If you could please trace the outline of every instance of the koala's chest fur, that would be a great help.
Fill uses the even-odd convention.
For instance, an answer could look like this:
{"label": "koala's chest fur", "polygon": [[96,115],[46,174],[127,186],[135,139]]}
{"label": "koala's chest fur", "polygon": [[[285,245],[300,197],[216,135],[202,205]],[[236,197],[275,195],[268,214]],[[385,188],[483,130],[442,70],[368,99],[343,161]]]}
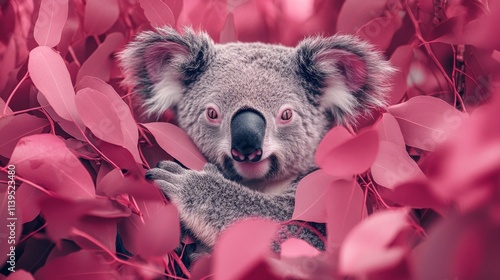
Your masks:
{"label": "koala's chest fur", "polygon": [[175,109],[180,127],[184,129],[209,162],[203,171],[184,170],[169,161],[148,172],[149,178],[155,180],[170,200],[178,207],[181,220],[197,239],[209,247],[213,246],[219,232],[235,221],[247,217],[257,216],[284,222],[293,216],[295,180],[315,168],[314,152],[325,133],[334,125],[352,124],[358,116],[385,108],[385,95],[389,89],[386,81],[393,69],[370,45],[352,36],[341,36],[306,38],[296,48],[257,43],[244,43],[216,44],[205,34],[188,29],[182,34],[170,28],[142,32],[119,56],[127,78],[125,82],[132,86],[135,92],[143,97],[146,114],[160,115],[167,109]]}

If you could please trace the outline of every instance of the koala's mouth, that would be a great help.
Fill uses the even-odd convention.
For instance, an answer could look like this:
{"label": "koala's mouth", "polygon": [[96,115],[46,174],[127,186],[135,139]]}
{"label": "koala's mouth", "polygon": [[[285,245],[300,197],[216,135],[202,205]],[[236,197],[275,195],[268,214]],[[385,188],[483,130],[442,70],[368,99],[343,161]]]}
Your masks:
{"label": "koala's mouth", "polygon": [[240,162],[236,161],[228,157],[225,158],[224,163],[224,170],[227,176],[230,179],[238,181],[245,180],[268,179],[273,177],[277,173],[278,169],[278,165],[276,156],[272,155],[257,162],[248,162],[250,161]]}

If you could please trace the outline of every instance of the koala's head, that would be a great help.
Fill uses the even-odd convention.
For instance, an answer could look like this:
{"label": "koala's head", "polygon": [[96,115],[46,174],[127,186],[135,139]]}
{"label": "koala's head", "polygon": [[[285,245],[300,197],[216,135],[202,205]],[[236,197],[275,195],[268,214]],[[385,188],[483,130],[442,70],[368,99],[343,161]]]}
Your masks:
{"label": "koala's head", "polygon": [[305,39],[295,48],[257,43],[240,43],[216,44],[205,34],[186,29],[182,35],[171,28],[141,33],[120,55],[127,82],[143,97],[145,109],[148,114],[159,115],[171,107],[175,110],[179,124],[188,134],[209,162],[215,163],[227,178],[238,181],[287,179],[299,175],[314,166],[314,152],[321,139],[333,125],[352,124],[357,116],[385,107],[384,96],[388,90],[387,77],[393,70],[380,54],[369,45],[352,36],[317,37]]}

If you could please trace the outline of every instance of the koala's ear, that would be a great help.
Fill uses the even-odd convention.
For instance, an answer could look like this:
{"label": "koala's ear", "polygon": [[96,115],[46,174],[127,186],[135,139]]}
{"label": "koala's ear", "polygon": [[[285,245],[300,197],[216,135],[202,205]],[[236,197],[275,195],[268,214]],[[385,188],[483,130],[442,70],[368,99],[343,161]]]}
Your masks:
{"label": "koala's ear", "polygon": [[326,38],[317,37],[304,39],[296,48],[296,54],[299,75],[301,75],[310,95],[308,98],[316,104],[331,112],[337,124],[353,124],[358,115],[382,108],[386,106],[386,95],[390,88],[388,81],[394,70],[378,51],[369,44],[353,36],[347,35],[338,35]]}
{"label": "koala's ear", "polygon": [[140,94],[144,100],[145,112],[149,115],[160,115],[167,109],[175,107],[180,100],[187,86],[194,81],[207,67],[213,54],[213,41],[204,33],[196,34],[191,28],[186,28],[182,35],[172,28],[160,28],[155,31],[146,31],[139,34],[119,55],[120,62],[125,74],[124,83],[133,87],[134,92]]}

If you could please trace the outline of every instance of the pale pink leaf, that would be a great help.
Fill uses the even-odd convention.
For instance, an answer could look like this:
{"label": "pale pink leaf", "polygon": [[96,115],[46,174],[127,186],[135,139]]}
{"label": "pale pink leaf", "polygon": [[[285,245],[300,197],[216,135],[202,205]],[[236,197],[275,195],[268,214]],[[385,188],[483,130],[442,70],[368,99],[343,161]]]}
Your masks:
{"label": "pale pink leaf", "polygon": [[116,52],[124,45],[125,41],[123,34],[116,32],[108,35],[105,39],[86,61],[82,65],[82,66],[78,72],[76,80],[78,84],[84,76],[93,76],[98,78],[104,81],[109,81],[111,74],[111,69],[115,66],[115,62],[112,55]]}
{"label": "pale pink leaf", "polygon": [[295,206],[292,218],[294,220],[299,220],[323,223],[327,222],[327,213],[326,202],[330,197],[330,192],[335,178],[327,174],[322,170],[320,169],[309,174],[300,181],[297,187],[295,199]]}
{"label": "pale pink leaf", "polygon": [[120,6],[117,0],[106,0],[105,6],[101,0],[87,0],[85,7],[84,24],[84,28],[85,32],[89,35],[99,35],[109,30],[117,20],[119,16],[120,10]]}
{"label": "pale pink leaf", "polygon": [[3,127],[0,128],[0,155],[6,158],[10,158],[12,152],[19,139],[25,136],[41,133],[45,128],[49,126],[49,122],[45,119],[38,118],[34,116],[27,114],[20,114],[15,116],[12,120]]}
{"label": "pale pink leaf", "polygon": [[305,241],[301,239],[294,238],[290,238],[281,244],[281,257],[289,258],[308,257],[314,257],[318,256],[321,252],[317,249],[313,247]]}
{"label": "pale pink leaf", "polygon": [[46,188],[48,190],[56,193],[60,196],[74,199],[95,198],[95,192],[94,185],[90,175],[78,159],[66,146],[62,139],[51,134],[41,134],[24,137],[20,139],[11,157],[10,164],[16,165],[16,171],[18,175],[35,183]]}
{"label": "pale pink leaf", "polygon": [[72,121],[79,125],[82,123],[78,116],[74,99],[75,94],[69,73],[61,56],[49,47],[43,46],[39,46],[31,51],[29,55],[28,68],[31,78],[34,84],[47,100],[57,114],[64,119],[68,121]]}
{"label": "pale pink leaf", "polygon": [[221,43],[236,42],[237,40],[237,34],[236,29],[234,23],[234,15],[231,13],[229,13],[226,18],[226,22],[225,22],[223,30],[221,32],[219,42]]}
{"label": "pale pink leaf", "polygon": [[454,135],[466,116],[444,101],[435,97],[425,96],[416,96],[406,102],[396,105],[390,106],[388,109],[389,113],[395,117],[398,122],[407,145],[429,151],[433,151],[437,145],[445,141]]}
{"label": "pale pink leaf", "polygon": [[149,123],[143,124],[153,135],[160,147],[188,168],[196,170],[202,170],[206,162],[204,157],[189,137],[181,128],[169,123],[164,123],[157,122],[153,123]]}
{"label": "pale pink leaf", "polygon": [[406,149],[405,142],[397,121],[391,114],[384,113],[380,121],[376,125],[376,129],[379,135],[380,141],[388,141],[394,144],[404,150]]}
{"label": "pale pink leaf", "polygon": [[315,160],[318,166],[322,168],[329,174],[333,176],[351,176],[354,174],[359,174],[367,171],[374,161],[378,151],[378,135],[376,131],[372,129],[366,130],[342,142],[340,139],[345,139],[349,137],[346,129],[341,126],[337,126],[330,131],[323,139],[317,149]]}
{"label": "pale pink leaf", "polygon": [[18,207],[21,211],[22,220],[25,222],[31,221],[37,217],[40,212],[40,209],[38,204],[39,200],[43,195],[41,191],[31,186],[26,183],[22,183],[18,190],[17,189],[16,195],[18,203]]}
{"label": "pale pink leaf", "polygon": [[385,141],[380,141],[379,152],[371,168],[373,179],[379,184],[387,188],[392,189],[403,183],[414,180],[425,180],[426,177],[417,164],[408,154],[404,149],[391,142]]}
{"label": "pale pink leaf", "polygon": [[148,258],[155,256],[163,256],[170,252],[179,245],[180,235],[180,228],[178,212],[176,208],[173,204],[166,204],[162,201],[153,201],[137,200],[137,204],[141,212],[141,216],[133,214],[127,219],[120,223],[119,227],[124,245],[131,253],[139,255],[143,257]]}
{"label": "pale pink leaf", "polygon": [[272,221],[260,219],[246,219],[235,223],[222,233],[215,246],[213,256],[213,271],[215,280],[224,279],[242,279],[263,260],[265,256],[271,252],[271,246],[273,238],[276,234],[278,229],[278,224]]}
{"label": "pale pink leaf", "polygon": [[388,0],[375,0],[371,1],[355,0],[346,0],[343,5],[339,13],[337,23],[337,31],[341,33],[350,34],[354,34],[364,25],[373,19],[381,16],[383,12],[387,6]]}
{"label": "pale pink leaf", "polygon": [[140,5],[144,11],[145,16],[153,27],[171,26],[175,26],[175,20],[174,15],[172,11],[167,4],[160,0],[139,0]]}
{"label": "pale pink leaf", "polygon": [[360,186],[354,180],[336,180],[330,187],[330,193],[326,202],[327,212],[327,228],[328,248],[336,250],[342,242],[347,234],[358,224],[362,221],[362,218],[367,216],[364,195]]}
{"label": "pale pink leaf", "polygon": [[129,107],[118,94],[113,87],[98,78],[89,76],[85,76],[78,84],[76,88],[79,90],[86,87],[94,89],[103,95],[111,104],[113,109],[117,114],[120,121],[123,134],[124,143],[124,147],[131,152],[136,162],[142,162],[138,150],[138,131],[136,122],[131,112]]}
{"label": "pale pink leaf", "polygon": [[365,275],[371,272],[379,271],[397,265],[407,253],[405,246],[391,246],[391,244],[397,237],[401,233],[411,227],[406,210],[394,210],[375,213],[359,224],[347,235],[340,249],[339,256],[339,270],[342,275]]}
{"label": "pale pink leaf", "polygon": [[42,46],[54,47],[60,43],[62,31],[68,17],[68,0],[41,0],[38,17],[34,27],[33,35],[37,43]]}
{"label": "pale pink leaf", "polygon": [[76,106],[83,122],[92,132],[96,137],[104,141],[120,146],[124,146],[124,139],[120,120],[117,113],[109,100],[101,93],[90,88],[85,88],[78,91],[75,97],[76,102]]}

